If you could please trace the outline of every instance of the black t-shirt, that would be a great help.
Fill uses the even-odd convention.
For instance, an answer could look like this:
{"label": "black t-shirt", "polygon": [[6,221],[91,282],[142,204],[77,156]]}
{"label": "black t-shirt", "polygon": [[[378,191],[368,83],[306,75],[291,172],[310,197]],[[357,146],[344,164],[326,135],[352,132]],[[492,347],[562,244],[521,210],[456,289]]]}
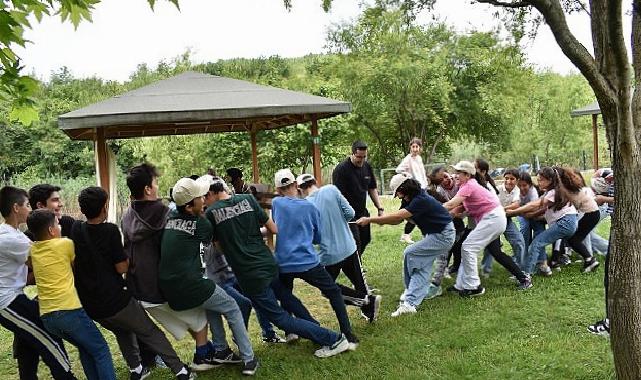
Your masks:
{"label": "black t-shirt", "polygon": [[425,191],[421,190],[421,192],[412,199],[404,208],[412,214],[411,220],[418,226],[423,235],[442,232],[445,227],[452,221],[452,218],[447,210],[433,197],[427,194]]}
{"label": "black t-shirt", "polygon": [[369,189],[376,189],[377,185],[376,180],[371,167],[367,161],[362,167],[355,166],[349,158],[337,165],[332,174],[333,183],[341,192],[355,211],[355,219],[368,215],[366,207],[366,200]]}
{"label": "black t-shirt", "polygon": [[[73,240],[75,248],[74,279],[79,298],[87,314],[93,319],[99,319],[111,317],[124,308],[129,302],[132,296],[126,288],[124,278],[115,270],[115,264],[125,261],[127,257],[124,252],[120,232],[117,226],[111,223],[89,224],[77,221],[73,225],[70,238]],[[87,232],[92,244],[93,250],[87,243],[82,230],[83,223],[87,228]]]}

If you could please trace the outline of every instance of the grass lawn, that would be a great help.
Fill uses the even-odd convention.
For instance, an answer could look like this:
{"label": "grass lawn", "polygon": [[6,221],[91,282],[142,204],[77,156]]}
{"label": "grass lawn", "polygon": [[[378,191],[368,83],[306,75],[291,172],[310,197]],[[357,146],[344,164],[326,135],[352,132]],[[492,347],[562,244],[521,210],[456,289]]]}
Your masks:
{"label": "grass lawn", "polygon": [[[423,303],[418,313],[394,319],[389,316],[396,307],[403,288],[401,274],[402,253],[405,245],[398,241],[403,226],[372,226],[373,240],[364,257],[368,281],[383,297],[381,313],[377,323],[367,325],[355,308],[348,308],[354,329],[361,341],[358,350],[327,359],[317,359],[312,355],[317,346],[308,341],[278,345],[265,345],[260,340],[260,331],[255,319],[250,323],[250,332],[256,354],[262,360],[257,377],[268,379],[301,378],[331,379],[338,378],[361,379],[386,378],[450,379],[614,379],[613,362],[608,339],[588,334],[586,326],[603,316],[603,266],[595,274],[582,274],[579,262],[548,278],[535,277],[533,289],[518,293],[504,268],[495,265],[491,278],[482,280],[487,289],[485,296],[474,299],[466,299],[450,294]],[[298,282],[295,291],[323,325],[337,330],[338,325],[328,302],[316,291]],[[0,328],[0,371],[3,379],[17,379],[17,368],[11,354],[12,335]],[[127,369],[111,333],[104,331],[114,356],[119,380],[128,378]],[[239,367],[229,366],[199,374],[199,378],[241,377]],[[188,339],[173,343],[184,361],[190,362],[194,343]],[[154,369],[150,379],[170,379],[173,375],[166,369]],[[82,370],[76,351],[67,345],[71,353],[75,373],[82,377]],[[398,208],[398,203],[386,199],[386,210]],[[598,227],[602,235],[607,237],[608,222]],[[49,378],[47,368],[41,364],[41,378]],[[449,286],[454,281],[445,279],[444,286]],[[417,240],[419,233],[415,229],[413,237]]]}

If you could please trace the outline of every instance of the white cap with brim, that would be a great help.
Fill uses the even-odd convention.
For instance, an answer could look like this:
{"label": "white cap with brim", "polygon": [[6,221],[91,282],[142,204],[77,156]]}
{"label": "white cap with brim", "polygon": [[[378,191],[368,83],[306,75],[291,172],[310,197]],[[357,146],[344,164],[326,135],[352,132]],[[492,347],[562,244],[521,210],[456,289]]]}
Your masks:
{"label": "white cap with brim", "polygon": [[476,169],[473,163],[469,161],[461,161],[454,165],[453,168],[454,170],[467,173],[473,176],[476,174]]}
{"label": "white cap with brim", "polygon": [[295,176],[293,174],[290,169],[279,169],[275,174],[275,186],[278,188],[285,187],[292,184],[296,182]]}
{"label": "white cap with brim", "polygon": [[411,179],[412,178],[408,175],[404,173],[400,173],[393,176],[390,181],[390,188],[392,192],[393,196],[394,194],[395,196],[398,189],[407,179]]}
{"label": "white cap with brim", "polygon": [[209,190],[210,185],[208,181],[200,178],[197,181],[190,178],[182,178],[173,186],[172,196],[177,206],[183,206],[192,201],[194,199],[206,195]]}
{"label": "white cap with brim", "polygon": [[231,191],[230,190],[227,184],[222,178],[213,176],[208,174],[205,174],[197,179],[197,181],[202,181],[207,182],[209,186],[213,185],[217,183],[221,183],[223,187],[224,190],[229,193]]}
{"label": "white cap with brim", "polygon": [[296,179],[296,181],[298,185],[299,186],[305,183],[310,181],[315,180],[315,177],[311,174],[306,173],[299,175]]}

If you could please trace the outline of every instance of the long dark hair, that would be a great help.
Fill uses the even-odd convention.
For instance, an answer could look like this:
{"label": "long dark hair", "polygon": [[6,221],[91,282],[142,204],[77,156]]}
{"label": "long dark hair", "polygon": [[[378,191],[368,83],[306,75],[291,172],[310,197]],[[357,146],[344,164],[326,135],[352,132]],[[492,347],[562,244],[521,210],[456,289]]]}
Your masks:
{"label": "long dark hair", "polygon": [[555,190],[555,195],[554,202],[550,208],[553,208],[553,210],[558,211],[565,207],[569,201],[565,195],[563,191],[560,191],[560,187],[559,168],[555,167],[545,167],[541,169],[537,174],[542,176],[551,182],[550,186],[545,191]]}
{"label": "long dark hair", "polygon": [[[491,185],[497,195],[500,193],[494,181],[489,174],[489,163],[481,158],[475,159],[478,169],[476,173],[475,178],[482,186],[487,187],[487,182]],[[485,175],[481,175],[478,170],[482,170],[485,171]],[[482,180],[479,180],[479,177],[483,177]]]}
{"label": "long dark hair", "polygon": [[534,184],[530,175],[530,174],[522,170],[517,178],[517,181],[522,181],[527,183],[530,187],[534,187],[536,189],[538,196],[542,195],[542,193],[538,185]]}
{"label": "long dark hair", "polygon": [[580,172],[578,174],[575,169],[569,168],[557,168],[557,169],[561,183],[565,189],[571,193],[575,194],[579,192],[584,186],[585,188],[585,183]]}
{"label": "long dark hair", "polygon": [[417,196],[421,191],[421,187],[418,181],[411,178],[408,178],[398,187],[396,191],[401,193],[405,196],[409,197],[410,200]]}

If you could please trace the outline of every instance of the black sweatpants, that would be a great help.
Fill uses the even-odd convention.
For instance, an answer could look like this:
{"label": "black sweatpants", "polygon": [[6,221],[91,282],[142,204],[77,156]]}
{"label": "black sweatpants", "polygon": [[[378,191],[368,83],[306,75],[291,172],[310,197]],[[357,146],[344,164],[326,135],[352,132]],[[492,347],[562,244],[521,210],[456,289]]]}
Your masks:
{"label": "black sweatpants", "polygon": [[324,267],[335,281],[342,270],[353,285],[354,288],[347,287],[338,283],[341,290],[345,304],[360,307],[368,304],[368,290],[361,268],[360,258],[357,252],[354,253],[338,263]]}
{"label": "black sweatpants", "polygon": [[487,248],[492,257],[502,266],[506,269],[513,275],[521,282],[525,280],[526,276],[525,274],[514,261],[513,259],[502,251],[500,245],[500,237],[490,243]]}
{"label": "black sweatpants", "polygon": [[36,380],[39,357],[41,357],[50,370],[52,377],[57,380],[62,379],[76,379],[72,373],[69,359],[61,339],[49,333],[45,328],[40,318],[38,303],[22,294],[16,297],[8,306],[0,310],[0,325],[14,333],[15,353],[18,363],[18,367],[21,380]]}
{"label": "black sweatpants", "polygon": [[577,229],[574,235],[567,240],[568,245],[575,251],[585,259],[589,258],[593,255],[587,249],[583,243],[583,241],[596,226],[600,220],[600,212],[597,210],[592,212],[587,213],[579,220]]}
{"label": "black sweatpants", "polygon": [[371,229],[369,224],[365,226],[360,226],[350,222],[349,227],[351,232],[354,238],[359,256],[362,256],[364,253],[364,251],[371,240]]}

